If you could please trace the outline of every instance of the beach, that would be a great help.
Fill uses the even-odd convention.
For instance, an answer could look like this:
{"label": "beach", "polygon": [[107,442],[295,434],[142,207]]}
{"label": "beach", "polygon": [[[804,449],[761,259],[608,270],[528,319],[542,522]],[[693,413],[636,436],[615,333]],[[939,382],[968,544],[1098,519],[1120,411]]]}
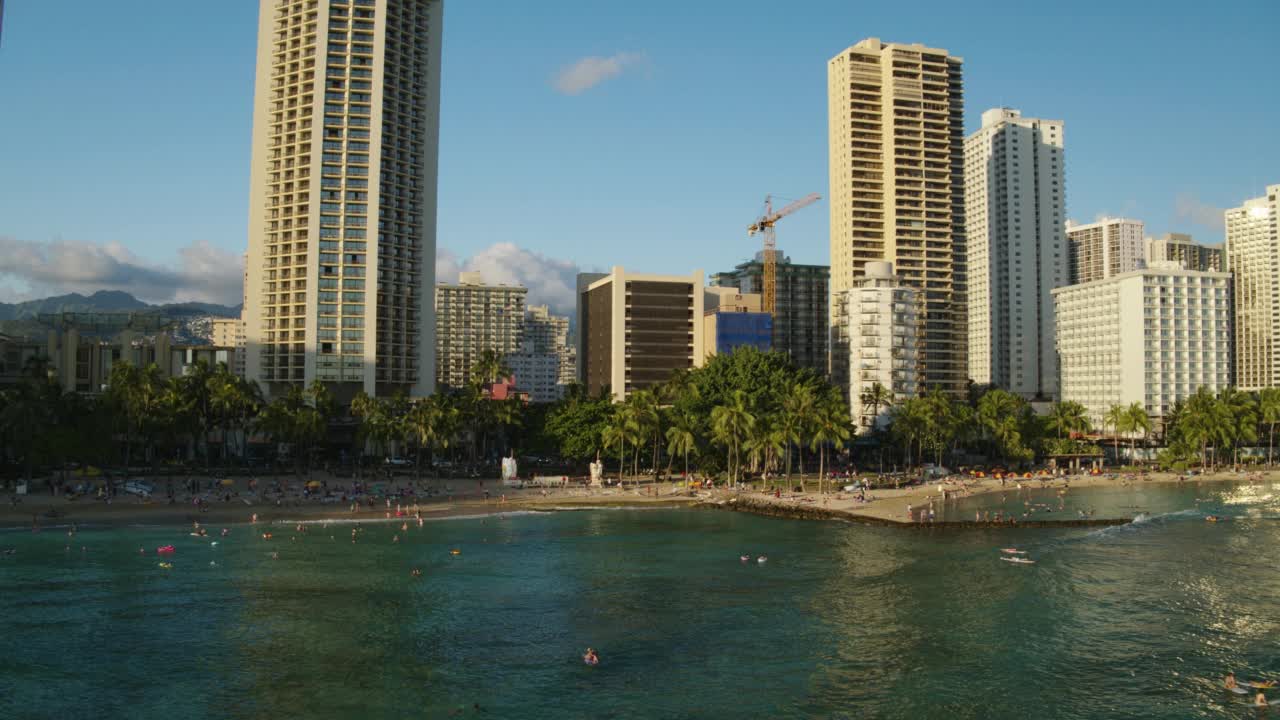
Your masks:
{"label": "beach", "polygon": [[[810,480],[807,492],[774,492],[720,489],[687,491],[680,482],[647,483],[622,487],[504,487],[499,480],[456,479],[416,483],[410,479],[377,482],[393,494],[412,488],[419,495],[395,499],[360,497],[356,508],[338,493],[352,482],[317,473],[299,477],[258,479],[256,491],[250,491],[248,478],[237,478],[227,487],[208,477],[176,478],[174,502],[164,497],[166,482],[156,480],[157,496],[148,500],[120,493],[110,503],[89,497],[74,499],[42,493],[22,496],[15,505],[11,494],[0,506],[0,528],[82,524],[97,525],[166,524],[229,524],[255,521],[262,523],[315,520],[381,520],[420,515],[426,520],[527,511],[541,512],[617,507],[687,507],[699,505],[718,507],[741,503],[737,509],[795,517],[830,518],[886,524],[917,524],[924,520],[918,512],[966,498],[1025,489],[1056,489],[1069,493],[1072,489],[1194,482],[1280,481],[1280,472],[1220,472],[1189,477],[1170,473],[1080,475],[1010,479],[949,477],[898,489],[869,490],[866,502],[858,500],[858,494],[840,490],[849,480],[831,481],[826,493],[817,493]],[[306,482],[320,482],[335,489],[328,500],[302,492]],[[196,493],[186,491],[192,481],[198,481],[204,491]],[[917,513],[908,517],[908,505]]]}

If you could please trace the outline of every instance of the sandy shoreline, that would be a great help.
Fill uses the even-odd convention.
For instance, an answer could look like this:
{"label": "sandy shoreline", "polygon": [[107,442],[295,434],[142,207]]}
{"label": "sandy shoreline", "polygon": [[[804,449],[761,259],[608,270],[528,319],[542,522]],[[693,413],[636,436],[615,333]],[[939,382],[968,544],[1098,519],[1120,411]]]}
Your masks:
{"label": "sandy shoreline", "polygon": [[[244,492],[237,498],[211,500],[198,509],[184,493],[180,502],[144,501],[125,495],[109,504],[91,499],[72,500],[46,495],[26,496],[16,506],[7,501],[0,505],[0,528],[29,528],[36,522],[43,527],[72,524],[87,526],[180,525],[195,522],[208,525],[249,523],[256,513],[258,523],[313,521],[372,521],[412,517],[418,512],[425,520],[474,517],[517,512],[548,512],[602,508],[719,507],[774,516],[862,521],[888,525],[918,525],[907,517],[907,505],[919,508],[942,502],[942,489],[946,489],[949,501],[1016,489],[1017,482],[1028,488],[1088,488],[1154,484],[1280,481],[1280,471],[1249,473],[1222,472],[1190,478],[1167,473],[1102,475],[1006,481],[1005,486],[993,478],[940,480],[900,489],[876,489],[867,494],[873,499],[860,503],[853,493],[827,492],[782,493],[780,498],[765,492],[719,490],[688,493],[676,482],[619,488],[496,489],[499,483],[490,480],[491,497],[485,498],[483,481],[451,481],[449,497],[379,501],[370,507],[365,501],[353,513],[350,502],[323,503],[286,490],[280,504]],[[1074,524],[1074,521],[1040,521],[1020,525]],[[1113,524],[1117,518],[1105,518],[1098,521]]]}
{"label": "sandy shoreline", "polygon": [[[1055,478],[1041,478],[1006,480],[1004,484],[994,478],[972,479],[944,479],[900,489],[877,489],[869,492],[870,502],[859,502],[853,493],[783,493],[779,499],[768,493],[751,493],[748,497],[752,504],[773,504],[785,508],[807,508],[828,512],[842,519],[871,521],[877,524],[918,525],[920,521],[908,517],[907,506],[917,509],[943,503],[943,489],[947,495],[947,502],[999,492],[1017,491],[1018,487],[1074,490],[1078,489],[1186,483],[1271,482],[1280,481],[1280,471],[1241,473],[1227,471],[1188,477],[1170,473],[1077,475]],[[1021,525],[1072,525],[1075,521],[1049,521],[1020,522]],[[732,496],[722,495],[717,499],[727,503]],[[1098,518],[1113,525],[1116,518]],[[953,524],[975,525],[970,522]],[[985,526],[990,523],[975,523]]]}
{"label": "sandy shoreline", "polygon": [[603,489],[508,489],[485,498],[477,482],[450,497],[443,497],[378,501],[371,506],[364,500],[354,512],[350,502],[323,503],[316,499],[304,500],[299,496],[289,497],[280,503],[254,498],[246,503],[242,496],[229,500],[214,500],[197,507],[188,499],[170,504],[166,501],[145,502],[132,496],[121,496],[111,503],[85,498],[74,500],[46,495],[25,496],[16,506],[6,500],[0,507],[0,528],[30,528],[36,522],[42,527],[73,524],[85,526],[180,525],[198,521],[204,525],[240,524],[256,521],[263,524],[308,521],[373,521],[412,517],[419,513],[425,520],[485,516],[506,513],[632,507],[642,508],[691,506],[699,501],[673,486],[662,486],[656,495],[649,488]]}

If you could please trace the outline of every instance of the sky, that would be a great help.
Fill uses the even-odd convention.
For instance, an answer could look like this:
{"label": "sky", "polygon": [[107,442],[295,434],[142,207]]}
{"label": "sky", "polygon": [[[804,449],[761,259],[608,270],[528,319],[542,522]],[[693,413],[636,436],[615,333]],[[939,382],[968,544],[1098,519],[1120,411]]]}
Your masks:
{"label": "sky", "polygon": [[[571,309],[574,272],[622,265],[635,271],[677,273],[727,270],[759,249],[745,231],[769,194],[786,199],[827,192],[826,62],[866,36],[943,48],[965,59],[966,134],[977,128],[982,110],[1009,105],[1030,116],[1065,120],[1067,216],[1080,222],[1117,214],[1146,221],[1148,235],[1187,231],[1203,242],[1222,241],[1221,211],[1280,183],[1280,100],[1273,52],[1280,7],[1274,0],[1168,1],[1160,4],[1123,0],[1045,3],[828,0],[554,0],[447,0],[444,26],[437,266],[444,281],[460,269],[481,269],[491,281],[522,282],[532,287],[530,301]],[[74,291],[123,288],[148,301],[200,300],[239,303],[242,255],[246,244],[257,7],[256,0],[7,0],[0,49],[0,301]],[[795,262],[827,263],[829,211],[825,200],[778,223],[778,244]]]}

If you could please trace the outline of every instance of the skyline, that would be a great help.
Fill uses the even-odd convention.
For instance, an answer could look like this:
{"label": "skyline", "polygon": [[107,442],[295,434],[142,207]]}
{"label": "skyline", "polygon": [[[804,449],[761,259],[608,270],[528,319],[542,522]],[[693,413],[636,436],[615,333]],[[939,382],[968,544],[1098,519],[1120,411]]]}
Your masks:
{"label": "skyline", "polygon": [[[568,1],[549,13],[515,3],[454,3],[445,8],[438,280],[476,255],[490,282],[522,282],[531,288],[531,302],[550,302],[564,312],[576,269],[626,267],[664,273],[727,271],[759,249],[744,233],[767,193],[795,198],[826,187],[825,62],[832,54],[865,37],[942,48],[965,59],[966,135],[976,131],[980,112],[999,105],[1066,122],[1067,217],[1085,223],[1103,214],[1143,219],[1151,236],[1188,231],[1202,244],[1222,241],[1222,224],[1206,225],[1216,209],[1234,207],[1279,180],[1280,148],[1266,145],[1265,120],[1280,111],[1280,99],[1250,90],[1265,86],[1266,17],[1280,12],[1262,3],[1242,2],[1191,23],[1189,1],[1168,6],[1188,27],[1150,28],[1142,14],[1045,18],[1003,6],[998,19],[947,6],[908,17],[882,9],[860,14],[824,1],[776,18],[764,3],[710,4],[682,12],[679,24],[647,9]],[[196,299],[238,304],[239,260],[247,245],[249,163],[256,7],[190,7],[186,20],[208,31],[197,37],[156,32],[142,0],[107,7],[77,1],[60,7],[18,0],[6,8],[4,47],[0,47],[0,93],[28,111],[0,116],[0,133],[14,142],[0,171],[0,301],[74,290],[126,289],[148,300]],[[779,246],[798,263],[829,264],[827,212],[798,213],[779,228]],[[1234,41],[1202,55],[1188,51],[1215,31]],[[55,24],[74,47],[59,55],[45,41]],[[1083,58],[1064,50],[1108,42],[1107,52]],[[496,6],[509,22],[486,25]],[[1056,31],[1034,32],[1027,17]],[[492,267],[520,271],[489,278]],[[60,255],[44,244],[64,239]]]}

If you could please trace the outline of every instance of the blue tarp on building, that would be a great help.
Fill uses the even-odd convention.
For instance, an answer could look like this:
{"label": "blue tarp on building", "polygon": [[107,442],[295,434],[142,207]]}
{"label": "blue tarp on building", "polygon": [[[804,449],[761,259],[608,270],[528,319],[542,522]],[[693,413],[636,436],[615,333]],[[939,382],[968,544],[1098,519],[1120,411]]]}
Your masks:
{"label": "blue tarp on building", "polygon": [[749,346],[762,351],[770,351],[772,344],[772,316],[768,313],[726,312],[716,314],[716,352],[721,353],[731,353],[736,347]]}

